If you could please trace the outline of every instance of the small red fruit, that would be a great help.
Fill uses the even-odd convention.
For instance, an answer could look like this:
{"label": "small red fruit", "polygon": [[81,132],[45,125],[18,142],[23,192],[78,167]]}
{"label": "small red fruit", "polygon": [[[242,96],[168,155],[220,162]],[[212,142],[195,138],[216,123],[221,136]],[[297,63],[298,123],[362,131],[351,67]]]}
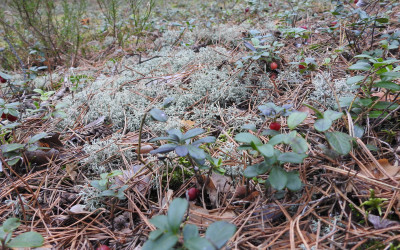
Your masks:
{"label": "small red fruit", "polygon": [[269,3],[269,7],[272,7],[272,5],[273,4]]}
{"label": "small red fruit", "polygon": [[273,70],[277,69],[278,68],[278,64],[276,62],[272,62],[270,65],[270,69]]}
{"label": "small red fruit", "polygon": [[354,0],[354,4],[357,4],[358,2],[358,0]]}
{"label": "small red fruit", "polygon": [[272,122],[271,124],[270,122],[269,128],[272,130],[279,131],[281,127],[280,123],[276,122]]}
{"label": "small red fruit", "polygon": [[3,113],[1,116],[2,119],[6,119],[12,122],[13,122],[15,121],[19,118],[12,115]]}
{"label": "small red fruit", "polygon": [[299,69],[301,70],[306,68],[307,67],[301,64],[299,64]]}
{"label": "small red fruit", "polygon": [[0,82],[2,83],[6,83],[7,81],[7,80],[0,76]]}
{"label": "small red fruit", "polygon": [[307,26],[300,26],[300,28],[307,29]]}
{"label": "small red fruit", "polygon": [[248,6],[245,10],[245,13],[247,13],[251,10],[250,9]]}
{"label": "small red fruit", "polygon": [[191,201],[192,201],[196,199],[200,191],[196,188],[192,187],[194,188],[191,188],[186,191],[186,195],[190,202]]}
{"label": "small red fruit", "polygon": [[337,24],[337,22],[335,21],[333,22],[330,23],[331,28],[332,26],[336,26]]}
{"label": "small red fruit", "polygon": [[108,246],[104,245],[100,245],[100,246],[95,249],[98,250],[110,250],[110,248]]}

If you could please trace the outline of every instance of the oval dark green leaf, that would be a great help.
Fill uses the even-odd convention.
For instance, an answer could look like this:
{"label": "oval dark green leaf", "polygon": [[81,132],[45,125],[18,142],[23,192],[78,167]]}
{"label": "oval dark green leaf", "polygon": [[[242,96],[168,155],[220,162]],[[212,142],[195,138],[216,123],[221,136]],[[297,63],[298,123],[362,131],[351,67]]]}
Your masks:
{"label": "oval dark green leaf", "polygon": [[184,199],[178,198],[177,198],[172,201],[168,210],[168,216],[167,214],[168,219],[168,223],[173,233],[178,233],[180,226],[181,223],[188,207],[188,201]]}
{"label": "oval dark green leaf", "polygon": [[213,245],[217,247],[217,249],[221,249],[235,233],[236,231],[236,226],[232,224],[225,221],[217,221],[210,225],[207,229],[205,237],[210,241],[214,244]]}
{"label": "oval dark green leaf", "polygon": [[156,108],[153,108],[153,109],[149,111],[149,113],[153,119],[154,119],[161,122],[166,122],[168,119],[167,115],[161,110]]}

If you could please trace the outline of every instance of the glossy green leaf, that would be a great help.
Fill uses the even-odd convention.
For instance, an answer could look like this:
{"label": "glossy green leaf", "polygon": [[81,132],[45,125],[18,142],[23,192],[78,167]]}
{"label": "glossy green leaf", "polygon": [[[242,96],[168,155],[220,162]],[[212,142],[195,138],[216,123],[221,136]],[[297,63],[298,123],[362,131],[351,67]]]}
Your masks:
{"label": "glossy green leaf", "polygon": [[347,134],[340,132],[334,131],[336,132],[326,132],[325,135],[329,143],[334,150],[340,154],[345,155],[349,153],[351,149],[351,137]]}
{"label": "glossy green leaf", "polygon": [[327,119],[331,119],[329,120],[334,121],[341,118],[343,115],[343,113],[341,112],[339,112],[331,110],[328,110],[324,112],[324,118]]}
{"label": "glossy green leaf", "polygon": [[384,81],[390,81],[400,78],[400,72],[396,72],[390,71],[392,72],[387,72],[380,74],[381,80]]}
{"label": "glossy green leaf", "polygon": [[174,234],[170,233],[165,233],[155,241],[149,240],[142,246],[142,250],[167,250],[171,249],[175,246],[178,241],[178,236]]}
{"label": "glossy green leaf", "polygon": [[289,128],[292,129],[293,129],[303,122],[306,118],[308,114],[309,113],[303,112],[293,112],[288,118],[287,123]]}
{"label": "glossy green leaf", "polygon": [[177,233],[179,231],[180,225],[183,219],[188,207],[188,201],[184,199],[178,198],[177,198],[172,201],[168,210],[168,216],[167,214],[168,219],[168,223],[173,233]]}
{"label": "glossy green leaf", "polygon": [[289,133],[284,135],[286,136],[282,137],[284,138],[283,143],[287,144],[296,138],[298,134],[297,135],[297,131],[292,131]]}
{"label": "glossy green leaf", "polygon": [[183,136],[182,132],[178,129],[171,129],[166,132],[169,134],[169,137],[178,142],[180,142],[182,140]]}
{"label": "glossy green leaf", "polygon": [[190,239],[199,237],[198,227],[196,225],[190,224],[186,224],[183,229],[183,235],[185,242]]}
{"label": "glossy green leaf", "polygon": [[300,180],[299,174],[297,171],[287,172],[287,182],[286,186],[289,190],[293,191],[297,191],[301,189],[302,185],[301,178]]}
{"label": "glossy green leaf", "polygon": [[183,157],[187,155],[189,151],[187,147],[185,146],[187,145],[180,145],[181,146],[177,146],[175,149],[176,154],[181,157]]}
{"label": "glossy green leaf", "polygon": [[252,142],[257,145],[261,145],[262,143],[260,139],[254,135],[249,133],[240,133],[235,136],[235,139],[237,142],[249,144]]}
{"label": "glossy green leaf", "polygon": [[272,145],[273,146],[274,146],[278,144],[283,143],[286,137],[286,134],[279,134],[271,138],[268,142],[268,144]]}
{"label": "glossy green leaf", "polygon": [[149,240],[153,241],[158,239],[159,237],[163,235],[164,231],[160,229],[157,229],[157,230],[150,232],[148,240]]}
{"label": "glossy green leaf", "polygon": [[266,162],[262,162],[260,163],[249,166],[248,165],[244,171],[243,175],[247,178],[252,178],[265,173],[270,170],[271,166],[265,163]]}
{"label": "glossy green leaf", "polygon": [[41,234],[32,231],[30,232],[23,233],[12,239],[7,245],[8,247],[15,248],[22,248],[35,247],[39,247],[43,245],[44,239]]}
{"label": "glossy green leaf", "polygon": [[322,132],[327,130],[331,127],[332,123],[332,121],[331,119],[323,118],[324,119],[319,119],[315,121],[314,126],[317,131]]}
{"label": "glossy green leaf", "polygon": [[217,139],[213,136],[207,136],[205,137],[193,142],[191,145],[196,146],[200,145],[204,143],[214,143],[216,140]]}
{"label": "glossy green leaf", "polygon": [[254,124],[246,124],[242,126],[242,129],[246,130],[250,130],[254,132],[256,131],[256,125]]}
{"label": "glossy green leaf", "polygon": [[202,160],[206,158],[206,155],[203,149],[190,145],[186,145],[186,146],[188,150],[189,155],[194,158],[200,160]]}
{"label": "glossy green leaf", "polygon": [[21,224],[19,219],[17,218],[8,218],[2,225],[4,232],[9,233],[13,231],[19,227],[20,225]]}
{"label": "glossy green leaf", "polygon": [[113,190],[108,189],[103,191],[100,193],[100,196],[105,197],[112,197],[116,195],[116,192]]}
{"label": "glossy green leaf", "polygon": [[359,75],[356,76],[348,78],[346,82],[348,85],[352,85],[360,82],[364,80],[365,78],[365,76]]}
{"label": "glossy green leaf", "polygon": [[191,129],[184,134],[182,138],[183,142],[184,141],[188,139],[192,138],[205,132],[205,130],[200,128],[193,128],[195,129]]}
{"label": "glossy green leaf", "polygon": [[11,166],[15,165],[17,163],[21,160],[22,160],[22,157],[16,157],[12,159],[8,159],[6,160],[8,165]]}
{"label": "glossy green leaf", "polygon": [[388,23],[389,21],[389,19],[387,18],[382,17],[380,18],[376,18],[376,21],[380,23]]}
{"label": "glossy green leaf", "polygon": [[158,216],[154,216],[151,220],[150,218],[150,223],[151,223],[158,228],[164,231],[169,231],[170,229],[167,216],[163,215],[156,215]]}
{"label": "glossy green leaf", "polygon": [[281,133],[280,132],[275,130],[269,129],[267,129],[263,131],[262,134],[262,135],[266,136],[264,135],[268,136],[272,136],[272,137],[277,135]]}
{"label": "glossy green leaf", "polygon": [[214,250],[216,249],[207,239],[198,237],[195,237],[184,241],[184,246],[189,250]]}
{"label": "glossy green leaf", "polygon": [[365,62],[360,62],[360,61],[355,64],[351,65],[348,69],[350,70],[354,70],[369,71],[367,70],[371,69],[371,65],[370,64]]}
{"label": "glossy green leaf", "polygon": [[365,131],[364,127],[360,126],[355,124],[354,127],[354,136],[358,138],[362,138],[363,134],[364,136],[364,131]]}
{"label": "glossy green leaf", "polygon": [[291,147],[294,152],[297,153],[305,153],[308,149],[308,144],[306,140],[302,137],[301,136],[297,136],[294,138],[287,142]]}
{"label": "glossy green leaf", "polygon": [[[388,112],[385,112],[377,110],[372,110],[374,111],[370,111],[368,114],[369,117],[372,118],[376,118],[381,117],[379,118],[386,117],[388,114]],[[391,117],[392,116],[387,117],[390,119]]]}
{"label": "glossy green leaf", "polygon": [[170,152],[174,150],[178,146],[174,144],[165,144],[163,145],[158,148],[149,152],[152,154],[162,153],[160,154],[162,154]]}
{"label": "glossy green leaf", "polygon": [[0,146],[0,151],[1,149],[2,153],[6,153],[18,150],[24,148],[24,145],[22,144],[14,143],[12,144],[7,144]]}
{"label": "glossy green leaf", "polygon": [[164,111],[161,110],[156,108],[153,108],[153,109],[149,111],[149,113],[153,119],[154,119],[161,122],[165,122],[169,119],[168,118]]}
{"label": "glossy green leaf", "polygon": [[211,242],[212,242],[214,246],[218,249],[221,249],[229,240],[235,233],[236,231],[236,226],[232,224],[225,221],[218,221],[213,223],[207,228],[205,237]]}
{"label": "glossy green leaf", "polygon": [[287,172],[280,167],[274,166],[276,167],[273,167],[270,173],[268,180],[272,187],[278,190],[282,190],[286,185],[288,180],[287,177]]}
{"label": "glossy green leaf", "polygon": [[295,163],[299,164],[303,162],[303,160],[308,156],[305,154],[300,154],[292,152],[285,152],[287,153],[282,153],[278,158],[279,161],[284,162],[291,163]]}
{"label": "glossy green leaf", "polygon": [[400,91],[400,85],[390,81],[382,81],[377,83],[376,82],[373,86],[373,87],[377,87],[384,88],[390,90],[396,91]]}
{"label": "glossy green leaf", "polygon": [[31,143],[35,143],[35,142],[39,141],[39,140],[44,138],[47,137],[48,134],[44,132],[37,134],[30,138],[31,139],[27,142],[31,144]]}
{"label": "glossy green leaf", "polygon": [[265,157],[272,157],[274,154],[274,149],[272,145],[268,144],[264,144],[262,145],[256,145],[256,149]]}
{"label": "glossy green leaf", "polygon": [[381,109],[381,110],[385,109],[392,110],[396,109],[399,105],[396,103],[381,101],[380,101],[373,107],[376,109]]}
{"label": "glossy green leaf", "polygon": [[168,97],[164,99],[163,104],[162,103],[163,108],[168,108],[172,103],[174,99],[173,97]]}

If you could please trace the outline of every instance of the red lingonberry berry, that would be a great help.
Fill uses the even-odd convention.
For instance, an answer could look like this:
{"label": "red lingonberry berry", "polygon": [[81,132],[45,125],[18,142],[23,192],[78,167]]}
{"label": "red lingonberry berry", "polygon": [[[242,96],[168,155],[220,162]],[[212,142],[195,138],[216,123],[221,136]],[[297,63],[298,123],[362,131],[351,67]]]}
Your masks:
{"label": "red lingonberry berry", "polygon": [[13,122],[15,121],[19,118],[12,115],[3,113],[1,116],[2,119],[6,119],[12,122]]}
{"label": "red lingonberry berry", "polygon": [[199,193],[199,190],[198,189],[193,187],[194,188],[191,188],[186,191],[186,195],[190,202],[191,201],[192,201],[196,199]]}
{"label": "red lingonberry berry", "polygon": [[270,122],[269,128],[272,130],[279,131],[281,127],[280,123],[276,122],[272,122],[271,124]]}
{"label": "red lingonberry berry", "polygon": [[7,81],[7,80],[0,76],[0,82],[2,83],[6,83]]}
{"label": "red lingonberry berry", "polygon": [[277,69],[278,68],[278,64],[276,62],[272,62],[270,65],[270,69],[273,70]]}
{"label": "red lingonberry berry", "polygon": [[95,249],[98,250],[110,250],[110,248],[108,246],[104,245],[100,245],[100,246]]}

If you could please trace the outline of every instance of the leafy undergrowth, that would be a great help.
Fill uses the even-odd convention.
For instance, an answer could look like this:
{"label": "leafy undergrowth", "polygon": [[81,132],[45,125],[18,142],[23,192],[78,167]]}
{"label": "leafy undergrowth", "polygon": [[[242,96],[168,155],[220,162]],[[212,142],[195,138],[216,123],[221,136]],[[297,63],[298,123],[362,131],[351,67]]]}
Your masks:
{"label": "leafy undergrowth", "polygon": [[400,224],[399,201],[399,168],[400,136],[399,132],[400,76],[400,9],[398,1],[362,1],[358,3],[311,1],[245,1],[216,3],[206,2],[169,3],[168,8],[156,7],[151,29],[140,35],[147,44],[143,46],[133,43],[121,49],[123,38],[103,51],[103,61],[82,59],[79,68],[61,69],[42,74],[31,71],[29,80],[15,72],[0,72],[2,83],[0,105],[1,121],[0,210],[1,222],[15,216],[1,227],[0,238],[3,245],[15,246],[15,236],[33,230],[44,237],[43,248],[90,249],[102,246],[116,249],[217,248],[308,249],[397,249]]}

